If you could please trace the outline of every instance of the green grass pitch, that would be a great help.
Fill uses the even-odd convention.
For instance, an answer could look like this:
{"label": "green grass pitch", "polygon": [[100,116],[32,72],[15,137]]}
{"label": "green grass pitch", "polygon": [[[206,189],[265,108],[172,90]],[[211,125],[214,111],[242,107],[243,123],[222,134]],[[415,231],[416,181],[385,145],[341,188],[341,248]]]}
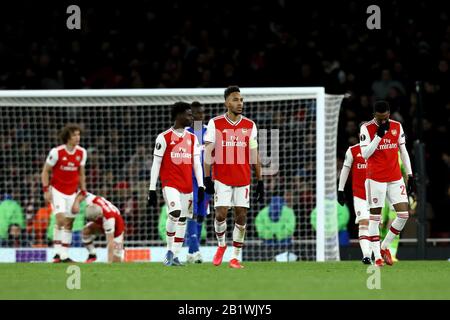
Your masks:
{"label": "green grass pitch", "polygon": [[91,264],[79,264],[81,275],[81,289],[67,290],[66,283],[69,276],[66,272],[69,264],[0,264],[0,299],[147,299],[182,300],[209,299],[395,299],[450,299],[450,262],[442,261],[400,261],[392,267],[386,266],[380,269],[381,289],[367,289],[367,278],[374,275],[367,273],[367,267],[356,261],[331,263],[302,262],[290,263],[262,262],[246,262],[244,270],[229,269],[227,263],[215,268],[211,263],[174,267],[166,267],[160,263]]}

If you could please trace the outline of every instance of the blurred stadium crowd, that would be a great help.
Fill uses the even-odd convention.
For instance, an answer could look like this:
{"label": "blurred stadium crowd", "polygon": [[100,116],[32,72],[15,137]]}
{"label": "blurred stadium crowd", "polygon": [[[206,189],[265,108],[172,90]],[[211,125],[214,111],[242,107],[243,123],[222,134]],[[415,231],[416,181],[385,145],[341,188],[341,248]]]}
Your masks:
{"label": "blurred stadium crowd", "polygon": [[[415,92],[415,80],[424,80],[423,106],[423,140],[426,145],[428,184],[429,237],[450,237],[450,161],[449,138],[450,96],[450,30],[449,15],[429,1],[391,2],[385,11],[382,6],[382,30],[367,30],[366,25],[366,6],[360,1],[328,3],[325,10],[320,3],[308,4],[293,0],[280,0],[265,4],[255,0],[242,2],[230,1],[225,5],[204,0],[192,2],[168,0],[163,2],[141,1],[124,7],[81,4],[82,28],[78,31],[66,30],[66,6],[40,7],[38,2],[17,2],[20,11],[0,10],[0,89],[159,88],[196,87],[224,87],[234,83],[240,86],[325,86],[327,93],[350,93],[351,97],[344,101],[339,121],[338,153],[340,169],[346,148],[358,142],[359,123],[371,119],[371,104],[376,98],[390,101],[393,118],[402,122],[407,134],[409,151],[417,137],[417,96]],[[128,187],[135,182],[126,180],[128,170],[137,170],[140,181],[145,185],[150,167],[149,148],[139,145],[144,141],[153,141],[154,137],[144,137],[139,141],[112,130],[105,136],[82,141],[82,145],[96,145],[88,160],[88,186],[94,186],[107,197],[116,192],[115,199],[130,221],[142,195]],[[33,144],[28,127],[17,127],[17,115],[3,114],[0,136],[0,148],[4,154],[0,161],[1,177],[10,176],[11,180],[2,182],[2,198],[17,198],[27,217],[33,217],[42,204],[40,187],[37,183],[45,154]],[[122,145],[131,145],[129,162],[115,161],[117,168],[108,165],[101,169],[101,160],[95,152],[110,145],[112,140],[117,149]],[[48,141],[50,147],[56,131],[62,125],[51,122],[21,121],[42,131],[41,140]],[[10,194],[20,185],[33,199],[26,198],[24,194]],[[127,129],[126,118],[111,127]],[[26,179],[13,180],[21,170],[26,172]],[[350,225],[352,236],[357,233]],[[24,162],[28,169],[20,168]]]}

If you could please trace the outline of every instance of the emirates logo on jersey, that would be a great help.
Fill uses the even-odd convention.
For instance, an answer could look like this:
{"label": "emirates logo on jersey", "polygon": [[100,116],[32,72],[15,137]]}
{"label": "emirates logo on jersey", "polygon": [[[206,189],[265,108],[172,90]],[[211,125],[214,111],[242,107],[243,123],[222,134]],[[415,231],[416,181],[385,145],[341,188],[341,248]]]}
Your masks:
{"label": "emirates logo on jersey", "polygon": [[383,150],[394,149],[398,148],[398,144],[394,142],[391,141],[391,139],[387,139],[383,138],[379,145],[378,144],[377,150]]}
{"label": "emirates logo on jersey", "polygon": [[179,151],[177,152],[173,151],[170,153],[171,159],[190,159],[192,158],[192,154],[187,152],[187,149],[182,147],[178,147]]}
{"label": "emirates logo on jersey", "polygon": [[239,139],[241,137],[237,136],[230,136],[229,139],[231,140],[227,141],[222,141],[222,147],[247,147],[247,142]]}
{"label": "emirates logo on jersey", "polygon": [[397,135],[397,131],[398,130],[394,129],[392,130],[391,131],[392,135],[395,136]]}
{"label": "emirates logo on jersey", "polygon": [[367,164],[363,164],[359,163],[357,165],[357,169],[367,169]]}

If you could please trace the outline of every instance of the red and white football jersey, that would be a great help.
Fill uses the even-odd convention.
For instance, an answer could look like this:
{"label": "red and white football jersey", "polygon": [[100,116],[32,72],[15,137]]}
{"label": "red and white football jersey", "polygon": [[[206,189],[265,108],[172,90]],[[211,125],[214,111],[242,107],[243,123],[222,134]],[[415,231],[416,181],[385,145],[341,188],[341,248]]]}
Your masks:
{"label": "red and white football jersey", "polygon": [[360,147],[359,143],[348,148],[345,155],[344,166],[350,168],[352,177],[352,188],[353,196],[357,197],[364,200],[366,199],[365,187],[366,173],[367,165],[366,161],[362,156]]}
{"label": "red and white football jersey", "polygon": [[110,202],[104,198],[100,196],[98,196],[88,193],[85,200],[88,205],[95,204],[101,207],[103,216],[99,218],[94,222],[102,226],[103,232],[108,234],[113,233],[114,237],[118,237],[123,233],[125,228],[125,224],[123,218],[121,217],[119,209]]}
{"label": "red and white football jersey", "polygon": [[195,135],[184,129],[183,132],[180,133],[171,128],[158,135],[154,150],[154,155],[157,156],[162,157],[162,161],[160,171],[160,178],[162,187],[171,187],[176,189],[182,193],[191,193],[193,190],[192,174],[193,170],[194,155],[200,155],[200,146]]}
{"label": "red and white football jersey", "polygon": [[52,175],[50,183],[51,186],[61,192],[67,195],[71,195],[77,192],[79,183],[79,169],[81,166],[85,166],[87,158],[87,151],[78,145],[71,153],[67,150],[65,145],[62,145],[52,149],[47,156],[46,163],[52,167]]}
{"label": "red and white football jersey", "polygon": [[257,129],[255,123],[251,120],[243,116],[236,122],[231,121],[226,114],[214,118],[209,121],[205,138],[205,142],[210,142],[215,144],[214,153],[213,152],[214,160],[212,171],[213,179],[217,180],[226,185],[231,186],[243,186],[250,185],[251,178],[250,155],[250,148],[251,141],[256,142],[257,136]]}
{"label": "red and white football jersey", "polygon": [[[380,182],[391,182],[396,181],[402,178],[398,157],[399,146],[405,143],[405,135],[401,124],[394,120],[390,120],[390,128],[383,137],[372,155],[367,160],[367,178]],[[378,129],[378,125],[374,119],[362,125],[360,132],[360,144],[361,148],[368,146],[375,136]]]}

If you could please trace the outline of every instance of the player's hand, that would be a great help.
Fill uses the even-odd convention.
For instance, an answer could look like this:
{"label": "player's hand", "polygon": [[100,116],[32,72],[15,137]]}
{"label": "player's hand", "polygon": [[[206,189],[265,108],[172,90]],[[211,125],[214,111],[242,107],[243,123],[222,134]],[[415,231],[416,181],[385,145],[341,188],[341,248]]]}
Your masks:
{"label": "player's hand", "polygon": [[338,203],[342,206],[344,206],[346,202],[345,192],[343,191],[338,191]]}
{"label": "player's hand", "polygon": [[386,120],[386,121],[380,124],[377,131],[377,135],[381,138],[384,136],[389,129],[390,128],[390,124],[389,120]]}
{"label": "player's hand", "polygon": [[214,186],[214,182],[212,181],[211,177],[205,177],[204,184],[205,182],[205,191],[210,195],[214,194],[215,192]]}
{"label": "player's hand", "polygon": [[74,203],[71,209],[72,213],[75,214],[79,213],[80,209],[80,204],[78,202],[74,202]]}
{"label": "player's hand", "polygon": [[199,207],[204,200],[205,196],[204,192],[205,194],[205,188],[203,187],[199,187],[198,189],[197,196],[198,194],[197,203]]}
{"label": "player's hand", "polygon": [[257,202],[262,203],[264,202],[264,184],[262,180],[259,180],[257,184],[256,190],[255,194]]}
{"label": "player's hand", "polygon": [[157,205],[157,195],[155,190],[149,190],[147,198],[148,206],[151,207],[156,207]]}
{"label": "player's hand", "polygon": [[407,187],[407,192],[408,196],[415,198],[416,190],[415,180],[413,176],[411,175],[408,176]]}
{"label": "player's hand", "polygon": [[44,191],[44,198],[46,205],[50,204],[52,199],[50,191],[46,191],[45,193]]}

